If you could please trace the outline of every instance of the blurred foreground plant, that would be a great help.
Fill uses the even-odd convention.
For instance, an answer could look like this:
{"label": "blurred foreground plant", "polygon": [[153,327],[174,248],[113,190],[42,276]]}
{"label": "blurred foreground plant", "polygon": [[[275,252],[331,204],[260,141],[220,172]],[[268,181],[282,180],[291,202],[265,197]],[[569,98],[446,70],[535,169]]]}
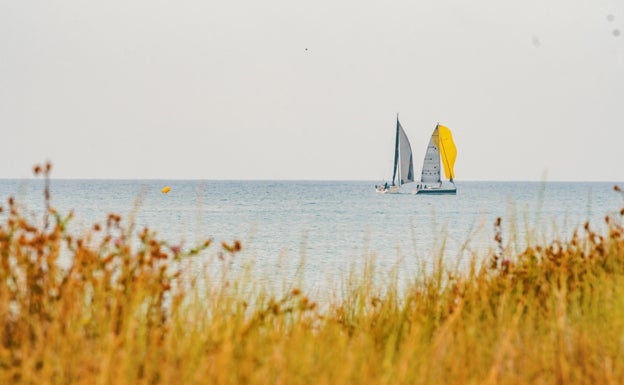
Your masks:
{"label": "blurred foreground plant", "polygon": [[[439,384],[536,384],[624,383],[624,210],[605,218],[607,230],[603,235],[586,225],[568,240],[557,240],[545,245],[532,245],[514,256],[504,242],[501,217],[495,223],[494,251],[489,255],[476,255],[465,270],[447,270],[441,263],[399,288],[396,278],[377,280],[372,259],[348,276],[344,291],[318,305],[295,286],[278,294],[261,285],[262,281],[243,268],[237,277],[230,268],[242,247],[241,241],[222,242],[213,259],[223,267],[219,275],[205,266],[206,258],[194,258],[212,245],[210,240],[190,249],[168,244],[147,228],[137,231],[117,214],[109,214],[103,224],[96,224],[80,237],[67,230],[73,214],[61,215],[50,206],[49,165],[35,167],[35,173],[46,178],[44,197],[46,203],[42,223],[27,219],[13,197],[0,210],[0,384],[312,384]],[[188,260],[199,262],[186,269]]]}

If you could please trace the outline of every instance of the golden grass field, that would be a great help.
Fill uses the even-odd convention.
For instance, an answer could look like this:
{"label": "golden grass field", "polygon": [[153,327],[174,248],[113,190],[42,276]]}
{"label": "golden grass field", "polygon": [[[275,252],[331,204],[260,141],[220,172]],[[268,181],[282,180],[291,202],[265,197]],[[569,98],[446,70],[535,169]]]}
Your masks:
{"label": "golden grass field", "polygon": [[[438,384],[624,384],[624,212],[605,218],[609,230],[599,234],[587,225],[568,239],[533,245],[513,256],[504,243],[499,218],[491,254],[475,256],[467,269],[449,270],[437,262],[433,270],[399,286],[395,280],[381,281],[373,279],[374,259],[359,272],[345,277],[343,295],[328,299],[313,298],[296,286],[277,292],[264,286],[247,272],[235,273],[228,269],[244,246],[238,241],[214,245],[209,240],[188,251],[169,245],[148,229],[137,229],[114,213],[82,235],[69,232],[71,214],[54,212],[47,187],[43,194],[48,210],[37,219],[27,218],[13,197],[2,203],[0,215],[0,384]],[[216,259],[217,272],[188,267],[202,259]],[[35,173],[49,181],[50,165],[36,166]]]}

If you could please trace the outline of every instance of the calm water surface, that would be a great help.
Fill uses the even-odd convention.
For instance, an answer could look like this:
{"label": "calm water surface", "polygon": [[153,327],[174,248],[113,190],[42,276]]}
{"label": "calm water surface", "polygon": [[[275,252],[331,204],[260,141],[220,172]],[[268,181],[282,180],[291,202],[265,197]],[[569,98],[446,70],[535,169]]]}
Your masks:
{"label": "calm water surface", "polygon": [[[555,236],[567,237],[588,219],[596,228],[603,228],[604,215],[618,211],[624,204],[623,196],[613,191],[614,182],[587,183],[577,182],[459,182],[456,196],[415,196],[406,188],[405,194],[381,195],[374,192],[374,181],[182,181],[134,180],[51,180],[52,205],[61,212],[75,211],[72,230],[79,232],[97,222],[103,223],[108,213],[121,214],[126,220],[132,216],[138,228],[148,226],[170,243],[182,243],[186,248],[207,238],[222,241],[243,240],[243,257],[255,261],[255,265],[269,273],[291,274],[294,266],[305,256],[305,280],[314,286],[337,279],[351,267],[361,265],[367,257],[374,256],[381,268],[390,268],[398,263],[405,274],[411,274],[420,266],[429,264],[434,256],[442,254],[449,263],[464,263],[473,252],[483,256],[493,246],[494,222],[498,216],[503,218],[504,241],[518,248],[531,241],[548,240]],[[15,196],[31,215],[40,217],[43,204],[43,184],[41,180],[0,180],[0,197],[3,205],[9,196]],[[172,186],[168,195],[159,192],[164,185]]]}

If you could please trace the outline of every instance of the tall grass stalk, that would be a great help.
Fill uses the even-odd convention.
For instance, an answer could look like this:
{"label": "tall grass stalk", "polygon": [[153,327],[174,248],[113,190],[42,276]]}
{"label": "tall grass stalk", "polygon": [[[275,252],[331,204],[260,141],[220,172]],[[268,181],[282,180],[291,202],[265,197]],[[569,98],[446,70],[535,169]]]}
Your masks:
{"label": "tall grass stalk", "polygon": [[[0,384],[440,384],[624,384],[624,211],[605,219],[609,230],[599,234],[586,225],[569,238],[529,247],[513,254],[497,235],[492,255],[475,255],[463,269],[446,270],[440,252],[432,268],[399,286],[396,270],[384,282],[375,278],[375,258],[346,277],[338,298],[310,298],[300,288],[289,286],[277,291],[247,269],[230,269],[231,264],[239,264],[240,241],[212,245],[210,239],[191,249],[168,244],[147,228],[138,230],[113,213],[85,234],[73,235],[68,228],[72,216],[56,213],[49,205],[40,224],[27,219],[13,199],[9,198],[0,215]],[[38,167],[36,172],[48,179],[50,167]],[[58,263],[68,253],[70,262]]]}

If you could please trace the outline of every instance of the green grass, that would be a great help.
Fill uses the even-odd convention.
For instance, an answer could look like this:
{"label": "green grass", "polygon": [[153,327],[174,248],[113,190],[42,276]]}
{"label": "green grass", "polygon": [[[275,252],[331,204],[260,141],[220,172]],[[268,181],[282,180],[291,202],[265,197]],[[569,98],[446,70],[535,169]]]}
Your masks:
{"label": "green grass", "polygon": [[[114,214],[85,234],[73,234],[67,229],[72,216],[56,213],[50,206],[39,222],[28,220],[11,197],[0,213],[0,384],[478,384],[624,384],[624,232],[621,215],[608,218],[606,233],[596,233],[587,225],[570,238],[532,246],[514,255],[505,251],[498,222],[493,254],[476,255],[465,270],[448,270],[441,264],[399,286],[396,278],[382,282],[374,279],[374,260],[345,278],[344,292],[334,298],[311,298],[296,286],[282,291],[270,289],[248,269],[228,270],[227,265],[239,262],[240,241],[213,246],[209,240],[186,252],[163,241],[148,229],[135,229]],[[209,265],[212,270],[196,269],[202,259],[218,261]],[[50,168],[40,167],[37,172],[48,179]],[[69,254],[71,262],[58,263]],[[48,189],[43,194],[49,204]]]}

